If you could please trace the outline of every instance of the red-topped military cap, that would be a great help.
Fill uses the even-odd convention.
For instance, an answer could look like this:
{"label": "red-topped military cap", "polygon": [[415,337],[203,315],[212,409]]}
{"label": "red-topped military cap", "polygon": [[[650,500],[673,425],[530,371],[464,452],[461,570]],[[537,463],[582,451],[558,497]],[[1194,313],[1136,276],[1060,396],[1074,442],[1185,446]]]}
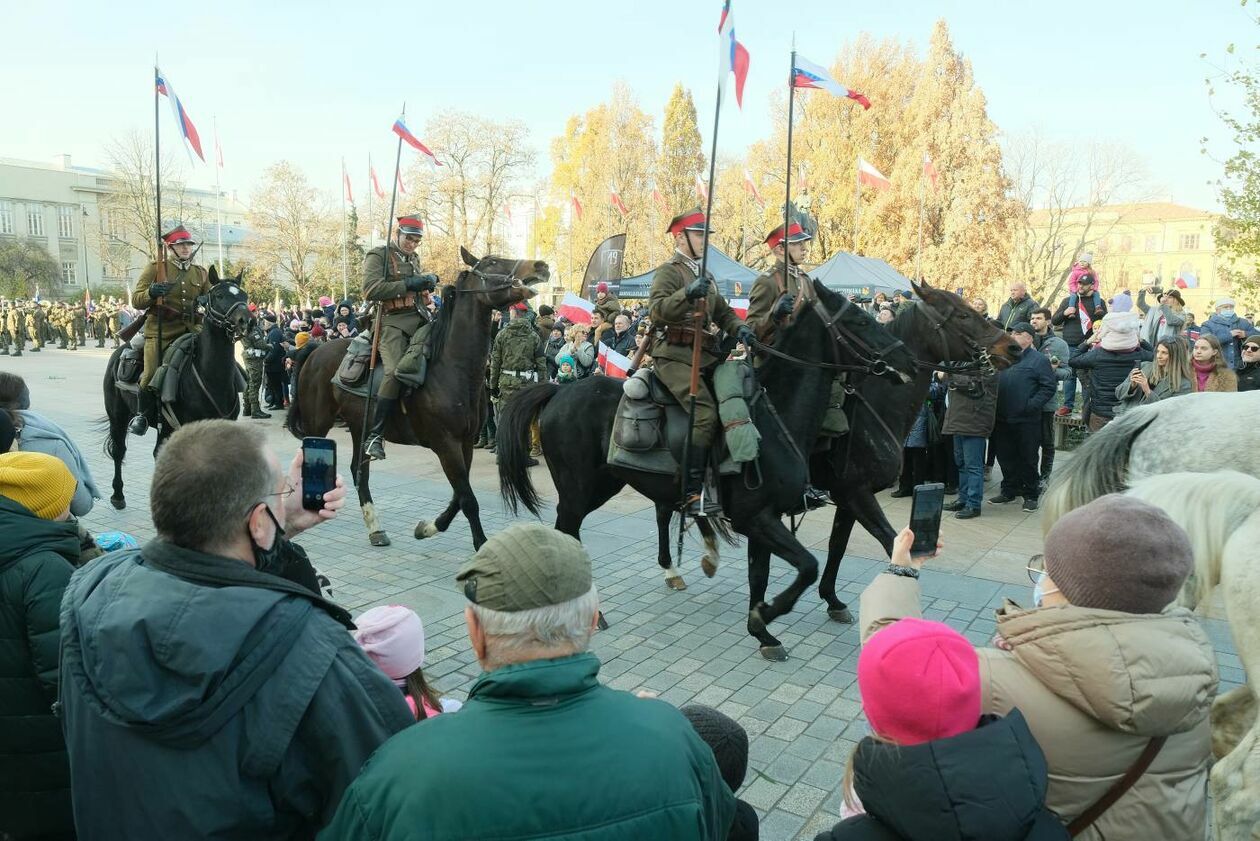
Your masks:
{"label": "red-topped military cap", "polygon": [[529,308],[527,304],[523,301],[519,301],[511,306],[512,311],[513,310],[524,312],[528,312]]}
{"label": "red-topped military cap", "polygon": [[168,245],[174,245],[180,243],[196,243],[188,230],[184,226],[180,225],[163,235],[162,239]]}
{"label": "red-topped military cap", "polygon": [[[698,207],[673,217],[666,231],[671,234],[675,234],[685,231],[693,231],[704,232],[707,227],[707,219],[701,208]],[[708,228],[709,232],[713,230]]]}
{"label": "red-topped military cap", "polygon": [[[804,231],[800,224],[793,222],[788,226],[787,233],[787,242],[792,243],[811,240],[812,236],[808,233]],[[784,239],[783,229],[784,225],[779,225],[768,234],[764,241],[769,248],[773,249],[782,243]]]}
{"label": "red-topped military cap", "polygon": [[424,225],[422,221],[418,216],[412,215],[402,216],[397,218],[398,228],[399,232],[405,234],[410,235],[423,236],[424,232]]}

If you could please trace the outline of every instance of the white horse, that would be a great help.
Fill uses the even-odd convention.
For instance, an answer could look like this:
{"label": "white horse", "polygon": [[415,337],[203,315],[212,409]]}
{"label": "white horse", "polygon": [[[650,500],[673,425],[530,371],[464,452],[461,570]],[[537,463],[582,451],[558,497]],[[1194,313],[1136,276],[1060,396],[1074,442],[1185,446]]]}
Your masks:
{"label": "white horse", "polygon": [[1195,570],[1186,583],[1177,603],[1192,609],[1206,604],[1216,586],[1223,586],[1225,611],[1238,655],[1248,676],[1248,683],[1216,698],[1212,708],[1212,747],[1218,760],[1211,771],[1210,784],[1213,800],[1213,820],[1217,841],[1246,841],[1260,837],[1260,730],[1257,726],[1257,707],[1260,702],[1252,685],[1260,676],[1260,479],[1231,470],[1211,473],[1170,473],[1138,480],[1127,493],[1160,508],[1187,531],[1194,551]]}

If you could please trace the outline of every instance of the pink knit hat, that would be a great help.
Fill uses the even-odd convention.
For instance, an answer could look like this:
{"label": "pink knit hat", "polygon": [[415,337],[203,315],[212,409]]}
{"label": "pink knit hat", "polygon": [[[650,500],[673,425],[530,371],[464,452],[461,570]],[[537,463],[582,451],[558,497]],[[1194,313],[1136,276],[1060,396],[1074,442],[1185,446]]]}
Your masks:
{"label": "pink knit hat", "polygon": [[858,664],[858,683],[864,710],[871,727],[879,736],[905,746],[951,737],[976,728],[981,714],[981,692],[978,657],[970,642],[945,624],[914,618],[904,618],[878,632],[861,648]]}
{"label": "pink knit hat", "polygon": [[356,641],[387,676],[396,681],[401,681],[424,664],[425,642],[422,623],[417,614],[410,609],[399,605],[373,607],[354,620],[358,629],[352,633]]}

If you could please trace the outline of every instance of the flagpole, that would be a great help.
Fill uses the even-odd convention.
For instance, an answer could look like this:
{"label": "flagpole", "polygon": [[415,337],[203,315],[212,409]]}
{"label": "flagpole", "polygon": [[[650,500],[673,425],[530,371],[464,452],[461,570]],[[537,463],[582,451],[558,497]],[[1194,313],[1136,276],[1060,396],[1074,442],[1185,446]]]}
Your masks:
{"label": "flagpole", "polygon": [[369,232],[369,248],[374,247],[374,242],[373,233],[374,229],[373,210],[373,197],[376,186],[373,179],[372,167],[370,153],[368,156],[369,163],[368,190],[368,210]]}
{"label": "flagpole", "polygon": [[215,162],[216,182],[216,221],[219,271],[220,277],[224,276],[225,266],[222,237],[222,225],[220,172],[221,166],[220,159],[221,155],[219,139],[217,133],[217,113],[213,119],[213,128],[216,148],[215,152],[216,158]]}
{"label": "flagpole", "polygon": [[348,296],[347,241],[347,233],[346,188],[348,181],[348,174],[345,167],[344,156],[341,160],[343,174],[342,195],[342,253],[343,275],[343,291],[342,300],[346,300]]}
{"label": "flagpole", "polygon": [[793,117],[795,84],[794,83],[796,54],[793,35],[793,47],[791,54],[789,76],[789,95],[787,115],[787,129],[786,182],[785,196],[783,238],[781,241],[784,246],[784,289],[788,280],[788,263],[789,259],[787,245],[788,230],[790,222],[792,168],[792,151]]}
{"label": "flagpole", "polygon": [[860,199],[861,195],[860,182],[860,156],[855,162],[855,196],[853,230],[853,252],[856,257],[858,250],[858,243],[860,219]]}
{"label": "flagpole", "polygon": [[154,78],[155,76],[154,92],[155,162],[155,220],[156,260],[160,273],[164,262],[161,234],[162,230],[160,168],[160,138],[159,95],[156,82],[160,74],[155,53]]}
{"label": "flagpole", "polygon": [[[916,282],[922,282],[921,263],[921,257],[923,237],[924,202],[925,196],[924,171],[920,172],[920,194],[918,228],[918,245],[917,243],[915,278]],[[926,152],[925,154],[925,164],[926,162]]]}

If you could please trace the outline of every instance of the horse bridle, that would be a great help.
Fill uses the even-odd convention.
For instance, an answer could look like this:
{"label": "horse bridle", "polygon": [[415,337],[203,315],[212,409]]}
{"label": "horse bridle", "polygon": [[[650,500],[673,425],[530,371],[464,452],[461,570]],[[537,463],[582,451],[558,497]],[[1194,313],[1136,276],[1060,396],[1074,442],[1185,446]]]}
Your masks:
{"label": "horse bridle", "polygon": [[[481,263],[494,258],[488,255],[479,261],[467,271],[482,282],[481,288],[467,289],[454,288],[457,294],[489,294],[507,289],[514,288],[517,282],[525,283],[516,277],[516,273],[525,260],[521,259],[516,260],[510,272],[502,273],[487,273],[479,269]],[[487,285],[492,281],[498,282],[493,286]]]}
{"label": "horse bridle", "polygon": [[[990,353],[987,347],[980,344],[966,335],[961,336],[971,355],[971,359],[965,362],[943,364],[927,362],[916,359],[916,363],[920,370],[956,372],[975,370],[987,375],[995,374],[996,370]],[[929,322],[936,332],[940,345],[942,360],[948,356],[948,341],[944,332],[948,322],[958,314],[952,311],[948,316],[943,316],[922,298],[913,303],[915,307],[927,317]]]}
{"label": "horse bridle", "polygon": [[238,327],[229,320],[238,309],[247,308],[247,298],[234,300],[231,306],[224,312],[217,311],[212,304],[212,295],[206,295],[204,320],[213,327],[223,330],[235,339],[243,337],[246,331]]}

